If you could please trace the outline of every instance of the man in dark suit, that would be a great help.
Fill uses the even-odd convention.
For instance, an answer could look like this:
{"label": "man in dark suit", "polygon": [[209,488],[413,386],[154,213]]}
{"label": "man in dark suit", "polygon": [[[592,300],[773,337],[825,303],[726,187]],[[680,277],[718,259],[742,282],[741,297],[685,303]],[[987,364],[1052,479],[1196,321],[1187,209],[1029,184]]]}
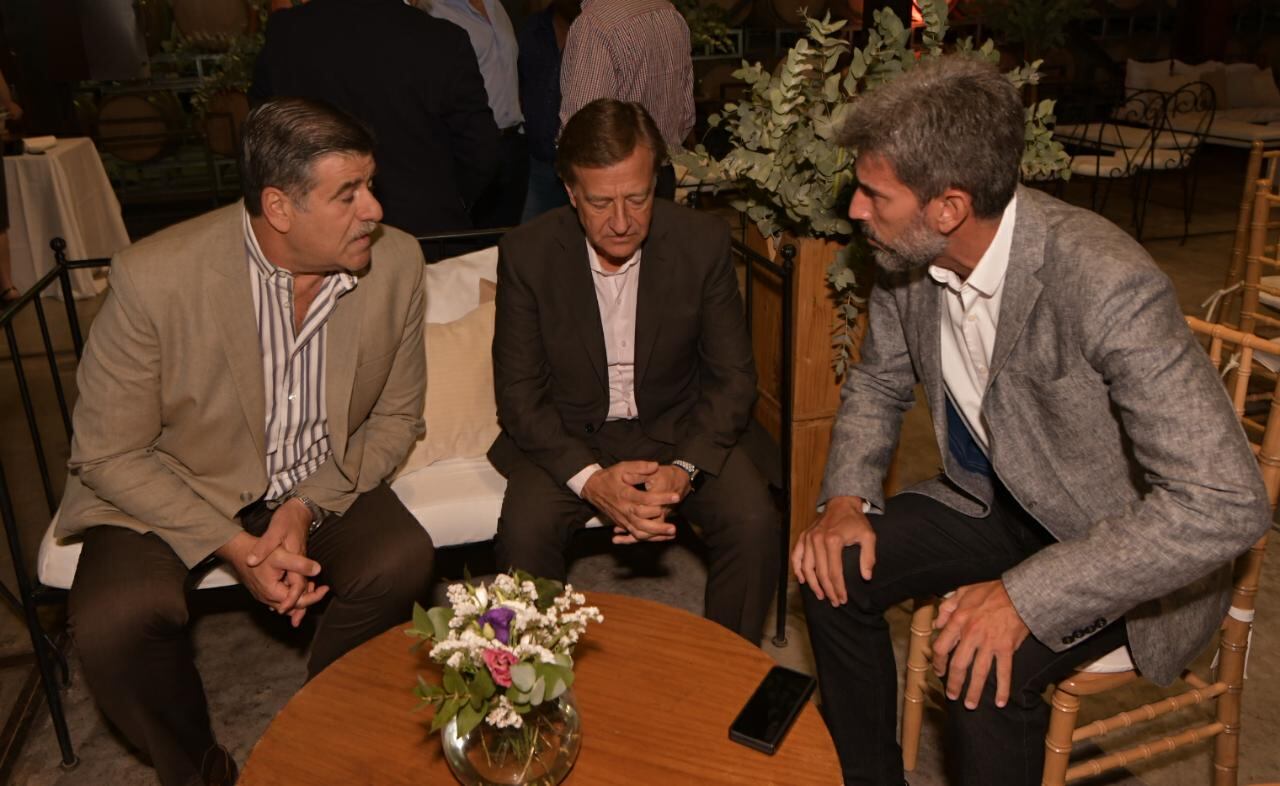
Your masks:
{"label": "man in dark suit", "polygon": [[495,542],[499,563],[562,580],[566,571],[564,552],[571,535],[596,514],[613,523],[615,544],[670,540],[676,533],[668,514],[677,509],[698,526],[710,552],[705,615],[754,642],[758,641],[777,575],[779,518],[762,477],[738,443],[754,404],[756,379],[741,299],[729,254],[728,228],[722,221],[654,198],[656,171],[667,155],[660,132],[641,104],[599,98],[571,117],[561,136],[557,169],[568,190],[572,207],[561,207],[507,234],[500,246],[493,362],[501,433],[488,453],[493,465],[509,479]]}
{"label": "man in dark suit", "polygon": [[375,183],[385,214],[384,222],[415,235],[470,228],[469,208],[495,175],[499,163],[500,136],[488,103],[476,56],[465,32],[453,24],[432,17],[397,0],[313,0],[305,5],[271,15],[264,46],[257,60],[250,96],[255,103],[273,96],[295,96],[324,99],[363,120],[375,131],[378,168]]}

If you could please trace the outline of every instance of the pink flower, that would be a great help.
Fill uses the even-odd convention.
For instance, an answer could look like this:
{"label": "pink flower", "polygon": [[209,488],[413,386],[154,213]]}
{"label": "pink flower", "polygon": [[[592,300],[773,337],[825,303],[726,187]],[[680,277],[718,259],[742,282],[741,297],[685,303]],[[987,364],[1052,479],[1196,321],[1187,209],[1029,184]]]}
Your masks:
{"label": "pink flower", "polygon": [[510,652],[498,649],[488,649],[483,652],[483,658],[495,683],[503,688],[512,686],[510,674],[510,667],[517,662],[517,658]]}

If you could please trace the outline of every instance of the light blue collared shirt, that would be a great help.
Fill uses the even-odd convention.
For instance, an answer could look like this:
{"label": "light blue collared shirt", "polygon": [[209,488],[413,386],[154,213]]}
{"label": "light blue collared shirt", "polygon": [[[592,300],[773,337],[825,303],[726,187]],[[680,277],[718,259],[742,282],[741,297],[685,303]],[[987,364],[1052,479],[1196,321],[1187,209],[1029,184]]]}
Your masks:
{"label": "light blue collared shirt", "polygon": [[487,20],[466,0],[432,0],[427,9],[431,15],[457,25],[466,31],[475,51],[487,94],[489,104],[499,129],[505,129],[523,122],[519,101],[517,63],[518,48],[512,24],[506,11],[498,0],[483,0]]}

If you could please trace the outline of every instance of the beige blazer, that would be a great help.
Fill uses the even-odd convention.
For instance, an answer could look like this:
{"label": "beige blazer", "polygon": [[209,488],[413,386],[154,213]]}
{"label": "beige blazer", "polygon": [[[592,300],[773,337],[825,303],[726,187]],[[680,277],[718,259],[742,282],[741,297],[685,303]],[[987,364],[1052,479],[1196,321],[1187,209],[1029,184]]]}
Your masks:
{"label": "beige blazer", "polygon": [[[189,567],[195,565],[241,530],[235,514],[266,492],[264,379],[243,237],[242,204],[236,203],[162,231],[122,251],[111,263],[110,291],[92,328],[78,372],[79,399],[76,405],[68,478],[56,534],[63,537],[103,523],[158,534]],[[385,225],[375,240],[371,265],[359,275],[359,285],[340,299],[328,322],[325,381],[332,457],[297,488],[323,508],[343,513],[359,495],[387,480],[424,428],[423,257],[415,239]]]}

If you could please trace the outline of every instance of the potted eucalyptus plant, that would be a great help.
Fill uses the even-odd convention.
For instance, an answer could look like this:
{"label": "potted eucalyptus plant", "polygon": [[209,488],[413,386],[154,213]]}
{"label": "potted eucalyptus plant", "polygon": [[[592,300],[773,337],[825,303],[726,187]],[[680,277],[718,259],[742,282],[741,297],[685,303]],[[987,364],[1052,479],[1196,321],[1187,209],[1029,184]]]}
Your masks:
{"label": "potted eucalyptus plant", "polygon": [[[941,56],[948,25],[946,0],[921,0],[923,24],[919,51],[911,47],[911,30],[889,10],[876,11],[865,48],[854,48],[840,35],[845,20],[807,19],[807,36],[796,43],[771,73],[758,63],[745,64],[733,74],[748,86],[744,100],[724,104],[723,112],[710,116],[709,125],[726,131],[732,148],[720,159],[713,158],[702,145],[674,156],[698,180],[732,185],[736,194],[730,203],[745,214],[764,237],[777,242],[823,243],[829,266],[826,279],[833,293],[834,328],[832,364],[837,382],[854,351],[854,324],[862,305],[857,293],[869,277],[861,274],[871,262],[869,252],[844,213],[854,186],[854,154],[834,142],[851,100],[915,66],[920,61]],[[1053,102],[1045,99],[1027,108],[1027,145],[1023,159],[1024,177],[1038,180],[1067,175],[1069,158],[1052,136]],[[1038,82],[1039,60],[1007,72],[1010,80],[1019,87]],[[970,52],[998,63],[999,53],[990,39],[977,49],[970,38],[956,43],[955,51]]]}

